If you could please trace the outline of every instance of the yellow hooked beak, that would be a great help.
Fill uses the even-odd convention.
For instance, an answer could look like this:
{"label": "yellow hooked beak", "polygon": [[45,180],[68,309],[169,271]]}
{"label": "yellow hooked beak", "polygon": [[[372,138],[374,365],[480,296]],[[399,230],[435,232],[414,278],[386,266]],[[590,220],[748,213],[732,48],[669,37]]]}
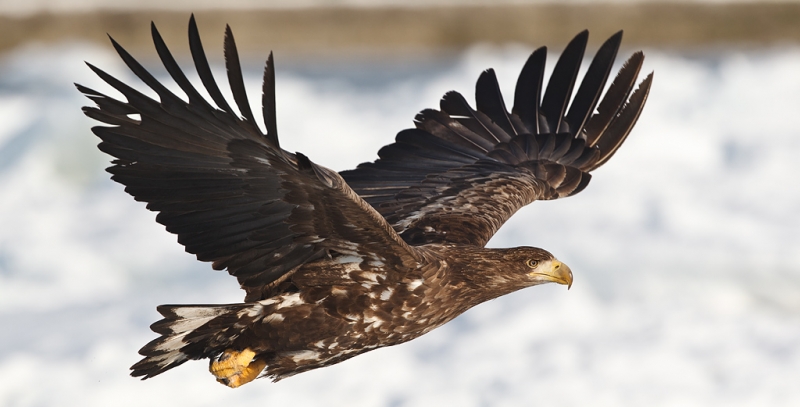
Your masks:
{"label": "yellow hooked beak", "polygon": [[539,281],[546,282],[554,282],[559,284],[566,285],[570,288],[573,281],[573,276],[569,267],[556,259],[542,262],[536,269],[537,270],[527,274]]}

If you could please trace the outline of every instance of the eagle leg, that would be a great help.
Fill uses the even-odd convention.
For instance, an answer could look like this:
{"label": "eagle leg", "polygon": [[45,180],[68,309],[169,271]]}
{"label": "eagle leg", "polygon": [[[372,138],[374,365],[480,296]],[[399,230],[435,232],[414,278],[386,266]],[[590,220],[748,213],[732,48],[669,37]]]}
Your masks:
{"label": "eagle leg", "polygon": [[218,382],[232,388],[236,388],[253,380],[257,377],[266,366],[266,360],[255,357],[255,352],[248,348],[240,352],[232,349],[225,350],[218,358],[211,359],[209,369],[211,373],[215,376]]}

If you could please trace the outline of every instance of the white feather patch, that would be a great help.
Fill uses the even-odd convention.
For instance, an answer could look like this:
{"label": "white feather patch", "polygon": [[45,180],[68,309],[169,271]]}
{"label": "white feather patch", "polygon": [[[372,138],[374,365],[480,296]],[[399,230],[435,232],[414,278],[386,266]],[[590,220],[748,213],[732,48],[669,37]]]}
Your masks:
{"label": "white feather patch", "polygon": [[283,315],[279,313],[274,313],[270,315],[269,315],[263,319],[264,322],[271,323],[278,323],[283,321],[284,319]]}
{"label": "white feather patch", "polygon": [[175,314],[179,317],[183,319],[208,318],[209,319],[222,314],[225,313],[225,310],[220,308],[214,307],[198,307],[184,306],[180,306],[172,309]]}
{"label": "white feather patch", "polygon": [[295,362],[299,362],[307,360],[319,360],[319,353],[315,351],[307,350],[299,351],[290,353],[291,359]]}
{"label": "white feather patch", "polygon": [[166,366],[172,364],[179,363],[188,359],[186,355],[180,352],[166,353],[168,354],[150,356],[149,359],[155,361],[160,366]]}
{"label": "white feather patch", "polygon": [[198,328],[213,319],[216,316],[211,316],[209,317],[198,318],[190,319],[182,319],[170,324],[169,328],[171,329],[173,333],[184,333],[192,331]]}
{"label": "white feather patch", "polygon": [[393,293],[394,289],[390,287],[383,291],[380,295],[380,299],[383,301],[385,301],[389,300],[389,299]]}
{"label": "white feather patch", "polygon": [[299,293],[294,293],[282,296],[280,303],[278,303],[276,308],[279,309],[297,306],[298,305],[305,304],[305,301],[302,300]]}
{"label": "white feather patch", "polygon": [[418,279],[416,280],[412,280],[411,282],[407,283],[407,286],[409,291],[413,291],[424,283],[422,279]]}
{"label": "white feather patch", "polygon": [[341,256],[335,259],[336,263],[341,264],[354,263],[359,264],[363,262],[363,258],[359,256],[351,255],[344,255],[346,256]]}
{"label": "white feather patch", "polygon": [[251,306],[240,311],[236,314],[241,318],[245,317],[254,318],[262,314],[264,310],[264,306],[263,302],[259,302]]}

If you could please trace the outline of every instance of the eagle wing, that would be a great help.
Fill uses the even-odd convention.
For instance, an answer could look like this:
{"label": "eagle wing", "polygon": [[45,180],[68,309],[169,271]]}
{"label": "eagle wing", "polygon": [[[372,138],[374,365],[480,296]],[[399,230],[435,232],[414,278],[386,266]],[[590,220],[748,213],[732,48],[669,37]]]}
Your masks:
{"label": "eagle wing", "polygon": [[407,243],[414,245],[433,243],[454,243],[484,246],[508,218],[519,209],[535,200],[560,198],[580,192],[590,181],[590,172],[604,163],[616,152],[636,122],[646,100],[652,80],[651,72],[631,95],[644,58],[641,52],[634,53],[621,69],[601,101],[600,97],[610,72],[622,38],[622,30],[610,38],[599,49],[582,81],[572,102],[567,109],[588,39],[588,31],[583,31],[570,42],[558,60],[544,94],[541,98],[546,49],[542,47],[532,53],[523,68],[516,85],[514,107],[510,113],[506,110],[494,71],[490,69],[483,72],[476,83],[477,110],[472,109],[460,93],[450,91],[442,98],[439,111],[430,109],[422,111],[415,119],[416,128],[399,132],[394,143],[381,148],[377,161],[360,164],[356,169],[342,172],[342,176],[355,191],[381,213]]}
{"label": "eagle wing", "polygon": [[158,213],[156,220],[178,236],[178,241],[200,260],[212,262],[215,269],[227,269],[247,292],[247,302],[268,296],[271,289],[302,264],[333,253],[388,263],[399,269],[415,264],[417,254],[397,234],[382,216],[353,192],[336,172],[317,165],[301,154],[290,154],[279,147],[275,121],[274,70],[271,53],[266,65],[263,88],[263,110],[267,133],[262,133],[256,124],[245,93],[237,52],[231,30],[227,27],[224,46],[228,76],[234,98],[243,117],[239,117],[223,98],[207,62],[193,16],[189,25],[190,49],[199,75],[208,93],[219,108],[213,107],[189,82],[173,58],[155,27],[151,26],[156,49],[166,69],[188,98],[187,103],[162,85],[112,38],[113,45],[128,67],[159,96],[160,101],[153,100],[90,64],[90,68],[126,98],[125,103],[78,84],[77,88],[98,105],[84,108],[85,115],[111,126],[99,126],[91,129],[102,141],[98,148],[116,158],[107,170],[136,200],[147,202],[147,208]]}

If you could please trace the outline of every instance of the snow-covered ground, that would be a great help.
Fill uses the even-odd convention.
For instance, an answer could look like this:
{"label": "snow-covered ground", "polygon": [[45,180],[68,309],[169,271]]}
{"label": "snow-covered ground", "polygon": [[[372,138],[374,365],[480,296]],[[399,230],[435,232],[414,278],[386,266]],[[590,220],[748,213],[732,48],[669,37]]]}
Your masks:
{"label": "snow-covered ground", "polygon": [[[128,367],[138,360],[137,349],[155,336],[147,327],[159,317],[154,306],[165,303],[217,303],[241,301],[236,280],[194,260],[140,203],[135,202],[102,170],[110,160],[94,147],[97,142],[79,108],[88,103],[72,86],[72,81],[107,90],[81,62],[87,60],[130,82],[137,83],[111,51],[77,44],[59,48],[30,46],[0,58],[0,406],[47,406],[238,405],[457,406],[545,405],[550,406],[800,406],[800,184],[796,175],[800,144],[800,47],[756,51],[718,51],[705,55],[646,50],[645,70],[657,72],[649,101],[635,130],[619,153],[597,173],[586,191],[569,199],[533,204],[515,215],[490,244],[494,246],[534,245],[548,249],[572,267],[576,279],[571,291],[555,285],[536,287],[478,306],[453,322],[409,344],[375,351],[332,367],[306,373],[275,384],[262,380],[233,391],[214,382],[204,362],[191,362],[144,383],[128,376]],[[476,47],[463,54],[435,60],[286,62],[277,54],[279,127],[284,147],[302,151],[318,163],[340,170],[374,158],[377,149],[410,124],[417,110],[437,106],[440,95],[454,88],[470,96],[481,69],[495,67],[508,100],[528,49]],[[258,100],[260,65],[248,59],[247,79],[254,102]],[[207,41],[209,56],[219,63],[222,53]]]}

